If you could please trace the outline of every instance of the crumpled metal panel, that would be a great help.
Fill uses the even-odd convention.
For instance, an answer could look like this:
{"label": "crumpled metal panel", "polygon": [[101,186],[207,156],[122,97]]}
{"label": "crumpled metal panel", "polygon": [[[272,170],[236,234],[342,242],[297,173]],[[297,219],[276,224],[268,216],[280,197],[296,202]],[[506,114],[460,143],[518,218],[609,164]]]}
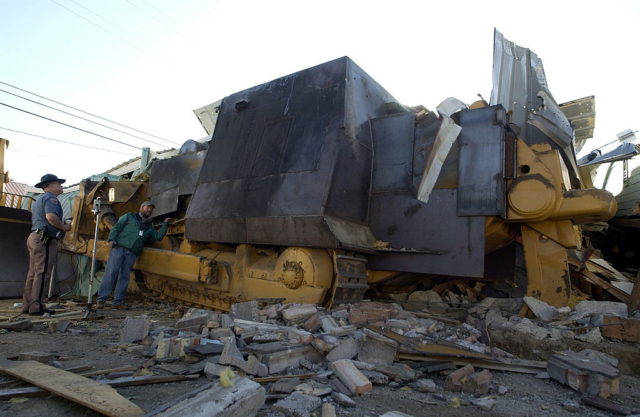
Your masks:
{"label": "crumpled metal panel", "polygon": [[595,126],[595,96],[589,96],[559,104],[560,108],[572,125],[574,130],[576,152],[579,153],[588,139],[592,138]]}
{"label": "crumpled metal panel", "polygon": [[592,152],[588,155],[585,156],[578,161],[578,166],[585,166],[606,163],[620,161],[632,158],[640,153],[640,146],[629,143],[625,143],[611,151],[601,155],[597,152]]}
{"label": "crumpled metal panel", "polygon": [[151,201],[155,204],[154,216],[160,216],[174,212],[178,210],[179,200],[180,196],[193,194],[198,177],[207,152],[205,149],[201,151],[182,154],[171,158],[154,161],[150,171],[150,177],[149,192]]}
{"label": "crumpled metal panel", "polygon": [[579,187],[579,181],[573,139],[573,129],[569,121],[553,98],[548,87],[541,59],[531,50],[521,47],[506,39],[499,31],[494,30],[493,84],[490,105],[501,104],[510,115],[510,122],[514,124],[520,128],[519,136],[528,144],[547,143],[560,150],[566,164],[571,170],[572,186]]}

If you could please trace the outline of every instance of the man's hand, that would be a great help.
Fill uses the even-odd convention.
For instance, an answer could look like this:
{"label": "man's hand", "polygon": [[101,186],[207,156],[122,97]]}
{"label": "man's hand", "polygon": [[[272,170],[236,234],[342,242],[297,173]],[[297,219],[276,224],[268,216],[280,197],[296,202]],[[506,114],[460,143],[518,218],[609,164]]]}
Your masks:
{"label": "man's hand", "polygon": [[174,219],[170,218],[165,218],[164,221],[164,223],[168,223],[172,221]]}
{"label": "man's hand", "polygon": [[116,242],[114,241],[109,241],[108,244],[109,247],[112,248],[115,246]]}
{"label": "man's hand", "polygon": [[71,225],[69,224],[64,224],[62,230],[66,232],[70,231],[71,229]]}

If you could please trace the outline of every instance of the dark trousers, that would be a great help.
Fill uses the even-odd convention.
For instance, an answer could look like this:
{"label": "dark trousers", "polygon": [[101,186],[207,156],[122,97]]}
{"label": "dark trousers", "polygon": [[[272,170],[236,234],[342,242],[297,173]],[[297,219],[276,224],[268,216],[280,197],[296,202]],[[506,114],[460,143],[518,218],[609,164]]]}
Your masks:
{"label": "dark trousers", "polygon": [[47,295],[53,267],[56,264],[58,240],[52,239],[45,245],[41,240],[41,235],[32,231],[27,240],[27,246],[30,257],[29,268],[23,294],[23,302],[22,313],[38,313],[45,310],[45,299]]}
{"label": "dark trousers", "polygon": [[115,245],[110,251],[105,271],[98,294],[98,301],[106,301],[113,290],[114,294],[114,305],[122,304],[125,298],[130,276],[131,270],[137,258],[137,254],[126,248]]}

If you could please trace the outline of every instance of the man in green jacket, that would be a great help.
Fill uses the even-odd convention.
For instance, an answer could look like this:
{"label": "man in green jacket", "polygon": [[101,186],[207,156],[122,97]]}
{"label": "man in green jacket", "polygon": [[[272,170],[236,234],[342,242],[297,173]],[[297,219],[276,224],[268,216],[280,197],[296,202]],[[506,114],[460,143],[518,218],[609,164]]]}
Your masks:
{"label": "man in green jacket", "polygon": [[114,291],[113,307],[118,308],[125,308],[124,301],[129,280],[131,269],[146,243],[153,240],[158,241],[165,236],[170,218],[166,219],[157,232],[151,224],[150,217],[155,206],[149,200],[141,205],[138,213],[128,213],[119,218],[109,234],[109,240],[110,251],[104,276],[98,294],[97,308],[103,308],[108,297]]}

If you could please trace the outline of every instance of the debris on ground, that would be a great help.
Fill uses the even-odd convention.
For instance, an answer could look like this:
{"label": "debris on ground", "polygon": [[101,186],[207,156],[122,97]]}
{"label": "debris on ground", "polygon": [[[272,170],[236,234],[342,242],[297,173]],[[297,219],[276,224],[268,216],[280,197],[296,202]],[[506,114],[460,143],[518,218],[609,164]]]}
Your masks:
{"label": "debris on ground", "polygon": [[[593,407],[608,410],[634,410],[619,402],[621,369],[629,369],[629,355],[617,357],[597,350],[604,339],[625,347],[620,341],[637,338],[636,319],[629,318],[626,304],[608,301],[582,300],[573,307],[556,308],[531,297],[504,299],[480,296],[475,292],[467,292],[459,287],[443,286],[441,290],[415,291],[399,302],[384,300],[337,305],[330,310],[313,305],[256,300],[234,304],[229,314],[191,307],[173,321],[160,323],[145,311],[141,314],[133,311],[125,317],[114,311],[121,324],[113,330],[115,339],[104,345],[104,353],[138,358],[138,366],[86,372],[77,376],[119,389],[126,386],[200,380],[207,383],[178,396],[168,397],[148,415],[166,416],[189,415],[227,415],[234,412],[249,416],[326,416],[342,415],[372,395],[379,387],[409,394],[423,407],[444,407],[451,410],[471,406],[488,413],[500,408],[516,389],[504,383],[504,375],[515,374],[547,384],[561,383],[582,396],[559,401],[554,405],[556,412],[581,413]],[[49,334],[70,337],[94,332],[100,321],[87,322],[72,316],[32,323],[34,330],[44,325]],[[541,361],[509,354],[506,334],[515,339],[534,340],[541,345],[559,343],[572,349],[554,349]],[[82,357],[62,354],[57,350],[41,352],[31,349],[15,353],[7,363],[42,363],[64,368],[64,360]],[[47,390],[11,380],[0,380],[0,400],[47,395]],[[29,332],[29,326],[3,326],[1,332]],[[388,405],[387,411],[378,415],[409,415]],[[77,307],[68,305],[67,310],[76,311]]]}

